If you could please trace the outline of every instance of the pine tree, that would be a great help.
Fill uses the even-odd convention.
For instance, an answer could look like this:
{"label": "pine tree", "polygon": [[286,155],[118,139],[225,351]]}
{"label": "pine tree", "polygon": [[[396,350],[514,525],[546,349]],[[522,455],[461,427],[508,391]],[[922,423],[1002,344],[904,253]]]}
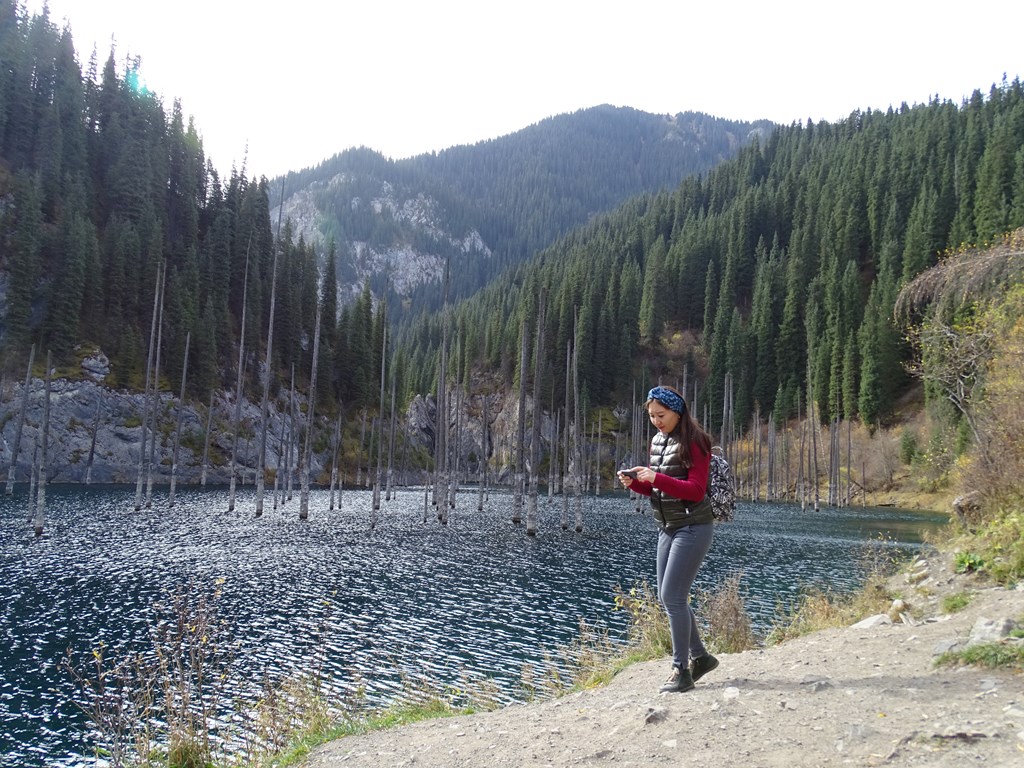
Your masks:
{"label": "pine tree", "polygon": [[40,273],[40,260],[42,225],[41,190],[38,178],[23,172],[17,175],[14,181],[13,210],[6,215],[14,220],[7,225],[11,232],[7,264],[9,275],[6,322],[8,347],[21,348],[27,345],[31,330],[31,312]]}
{"label": "pine tree", "polygon": [[63,258],[60,274],[54,282],[49,302],[49,314],[47,324],[48,346],[58,361],[67,361],[79,338],[79,320],[82,316],[83,302],[85,298],[86,270],[97,261],[98,245],[92,223],[81,213],[76,211],[65,215],[61,225],[61,239]]}
{"label": "pine tree", "polygon": [[644,267],[643,292],[640,305],[639,326],[640,337],[643,343],[652,347],[656,345],[663,330],[667,297],[666,288],[668,284],[665,263],[667,252],[665,240],[660,237],[647,255]]}
{"label": "pine tree", "polygon": [[1021,137],[1024,133],[1024,101],[1015,110],[998,116],[978,166],[977,183],[974,205],[975,232],[986,242],[1010,229],[1010,212],[1013,200],[1013,183],[1015,168],[1015,154],[1018,150]]}

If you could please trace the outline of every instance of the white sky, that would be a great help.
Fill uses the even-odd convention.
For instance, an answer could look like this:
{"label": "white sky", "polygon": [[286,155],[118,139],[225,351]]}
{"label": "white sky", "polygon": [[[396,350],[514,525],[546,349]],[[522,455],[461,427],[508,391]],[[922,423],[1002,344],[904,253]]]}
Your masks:
{"label": "white sky", "polygon": [[[142,56],[142,78],[170,110],[174,97],[193,116],[208,158],[223,175],[247,159],[246,176],[274,176],[313,165],[349,147],[365,145],[395,159],[506,135],[550,116],[606,103],[657,113],[695,111],[740,120],[842,120],[854,110],[922,103],[934,96],[959,102],[978,87],[984,94],[1004,77],[1024,76],[1024,4],[1018,0],[864,0],[839,4],[823,0],[617,0],[520,0],[508,3],[468,0],[49,0],[51,20],[60,27],[68,20],[83,69],[96,43],[101,67],[115,39],[119,68],[128,54]],[[45,0],[26,0],[28,11],[39,12]]]}

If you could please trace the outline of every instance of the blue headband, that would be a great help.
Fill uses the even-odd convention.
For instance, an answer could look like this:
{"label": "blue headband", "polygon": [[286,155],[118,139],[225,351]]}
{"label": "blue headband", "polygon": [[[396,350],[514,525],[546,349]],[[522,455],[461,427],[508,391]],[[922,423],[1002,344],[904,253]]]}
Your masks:
{"label": "blue headband", "polygon": [[657,400],[673,411],[681,415],[685,408],[685,404],[682,398],[678,394],[671,390],[661,386],[656,386],[649,391],[648,396],[648,400]]}

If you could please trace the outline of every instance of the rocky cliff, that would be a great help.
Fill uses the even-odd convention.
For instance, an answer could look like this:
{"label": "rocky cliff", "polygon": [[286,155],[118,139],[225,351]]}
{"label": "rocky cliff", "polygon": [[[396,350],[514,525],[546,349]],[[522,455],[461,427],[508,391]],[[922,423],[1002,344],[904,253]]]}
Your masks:
{"label": "rocky cliff", "polygon": [[[50,382],[47,482],[68,483],[134,483],[138,477],[146,400],[143,393],[114,389],[104,384],[105,361],[90,358],[83,363],[83,378],[54,378]],[[200,483],[206,453],[206,480],[212,484],[229,482],[235,415],[234,392],[216,391],[211,404],[186,401],[180,409],[176,393],[159,392],[153,468],[155,483],[170,482],[176,433],[181,419],[176,475],[180,484]],[[498,393],[461,399],[454,409],[449,431],[449,444],[460,444],[460,470],[473,476],[480,471],[482,458],[487,457],[490,482],[502,481],[514,464],[518,415],[518,397]],[[24,382],[8,382],[0,393],[0,471],[5,478],[16,448],[15,482],[27,482],[40,444],[46,397],[44,380],[32,378],[26,394]],[[430,460],[435,438],[436,403],[431,396],[416,396],[396,421],[397,445],[408,445],[412,450],[395,457],[396,465],[417,469]],[[293,430],[288,422],[287,391],[283,390],[269,403],[266,466],[274,469],[290,435],[297,447],[305,419],[305,398],[300,396],[299,421]],[[238,448],[239,478],[252,483],[258,463],[260,404],[242,396]],[[334,418],[317,417],[309,469],[314,482],[329,475],[333,458]],[[360,436],[368,449],[370,422],[362,429],[362,413],[348,414],[348,438],[338,462],[351,468],[374,465],[376,457],[360,458]],[[546,413],[541,424],[542,450],[546,456],[557,425]],[[18,427],[24,402],[24,421],[18,442]]]}

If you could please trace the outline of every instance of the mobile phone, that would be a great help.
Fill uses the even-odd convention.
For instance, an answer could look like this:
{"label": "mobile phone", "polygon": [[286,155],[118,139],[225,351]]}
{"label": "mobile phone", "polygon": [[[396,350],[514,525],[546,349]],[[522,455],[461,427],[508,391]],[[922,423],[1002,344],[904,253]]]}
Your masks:
{"label": "mobile phone", "polygon": [[623,470],[619,472],[624,476],[634,479],[638,478],[637,472],[633,470]]}

